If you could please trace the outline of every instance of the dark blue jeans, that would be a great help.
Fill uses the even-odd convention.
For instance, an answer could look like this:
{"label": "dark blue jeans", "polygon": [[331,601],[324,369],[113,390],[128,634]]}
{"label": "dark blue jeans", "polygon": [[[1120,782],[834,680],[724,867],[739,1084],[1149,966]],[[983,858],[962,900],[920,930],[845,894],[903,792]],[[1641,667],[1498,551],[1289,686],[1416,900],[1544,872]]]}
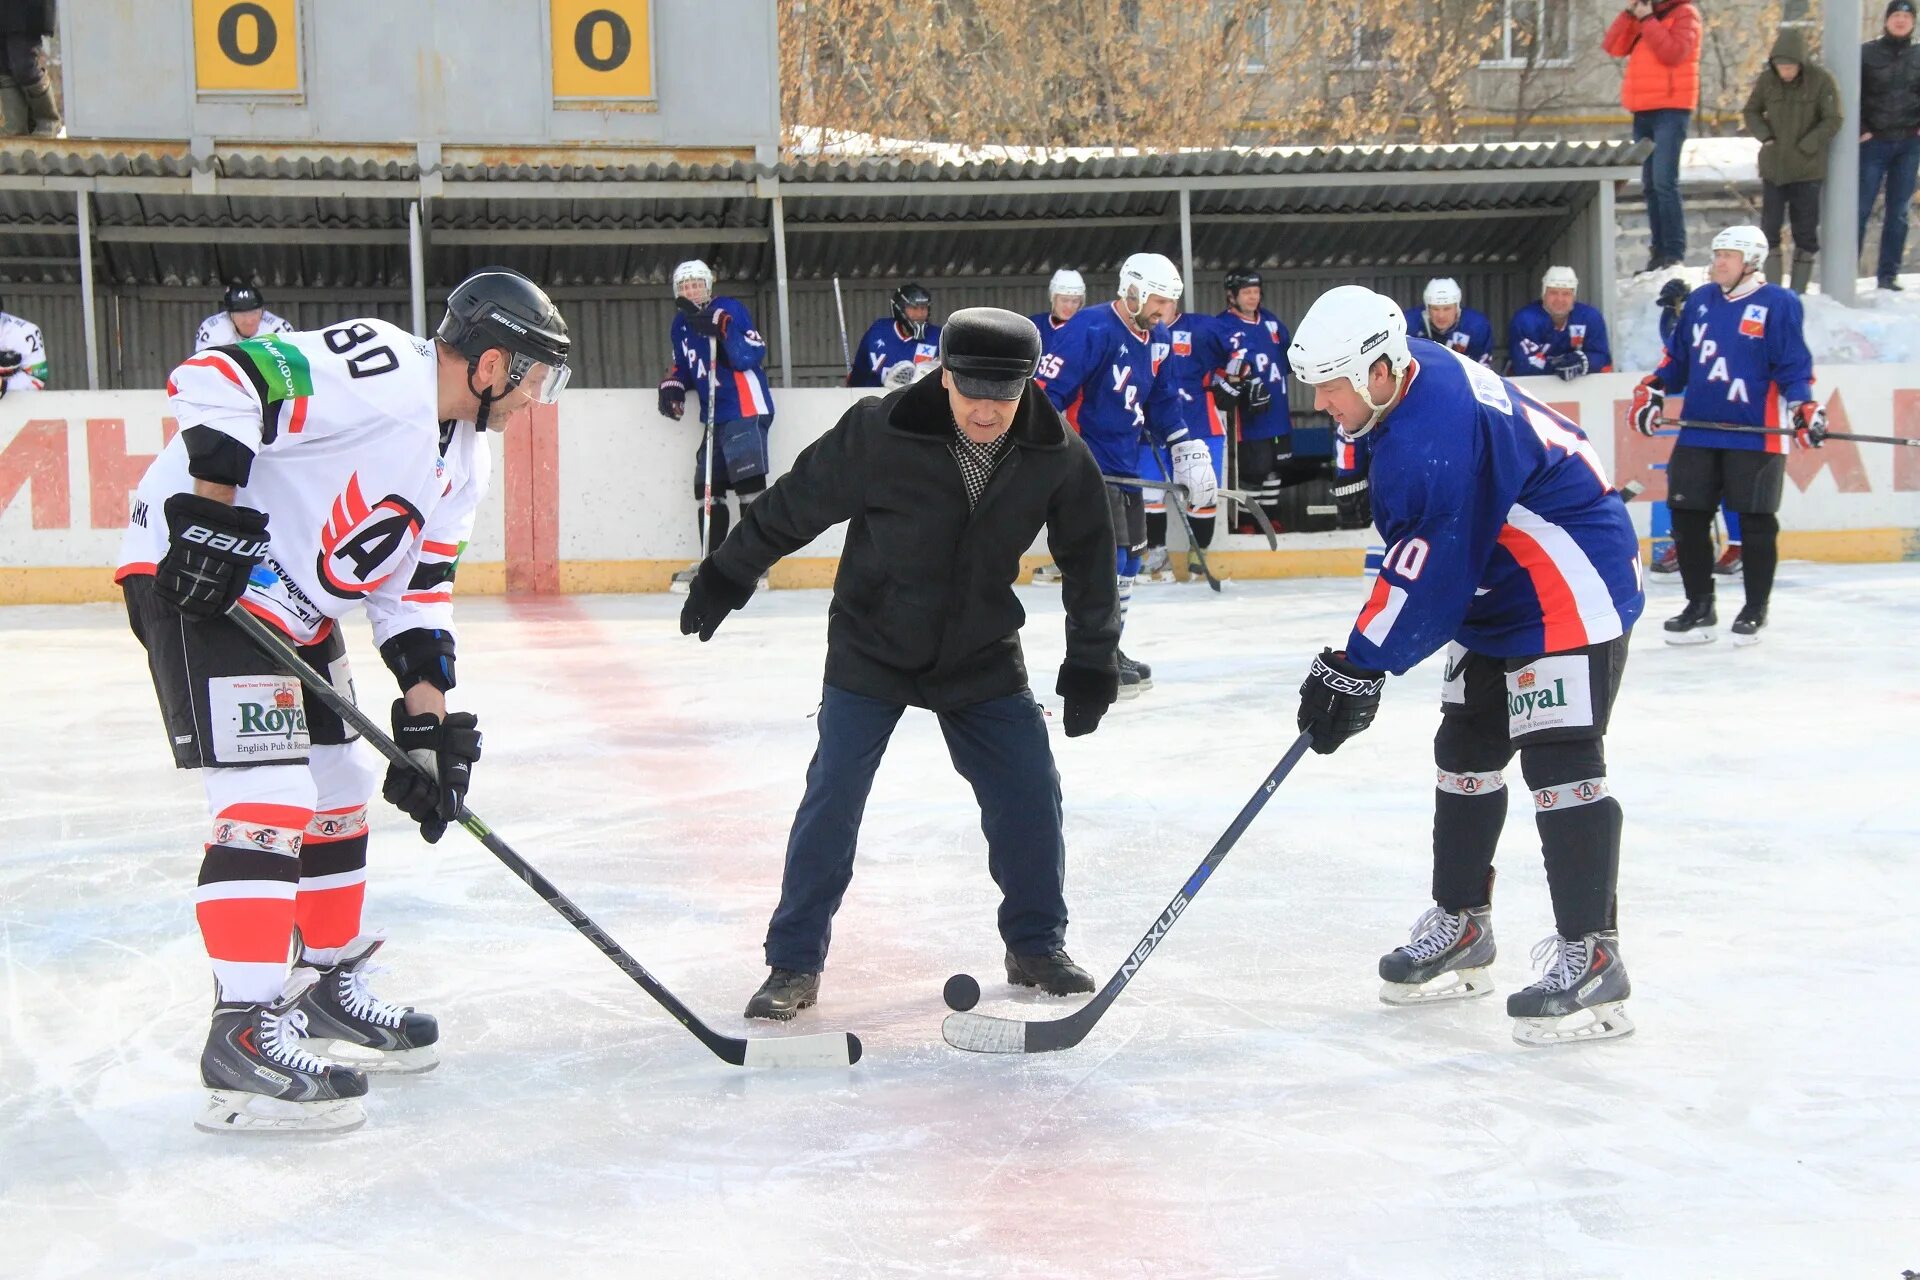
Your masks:
{"label": "dark blue jeans", "polygon": [[1860,144],[1858,224],[1862,244],[1874,200],[1885,181],[1885,209],[1876,275],[1879,281],[1889,281],[1898,275],[1904,255],[1909,211],[1916,187],[1916,173],[1920,171],[1920,138],[1910,133],[1891,137],[1875,137]]}
{"label": "dark blue jeans", "polygon": [[[1063,895],[1064,851],[1062,796],[1042,713],[1029,691],[937,714],[954,767],[970,783],[979,804],[990,873],[1003,894],[997,925],[1009,952],[1042,955],[1063,945],[1068,917]],[[831,936],[831,922],[850,882],[858,834],[874,776],[904,706],[825,686],[818,718],[819,744],[807,773],[807,788],[790,833],[780,899],[769,926],[764,952],[769,967],[816,973],[822,971]]]}
{"label": "dark blue jeans", "polygon": [[1651,235],[1651,253],[1655,259],[1678,261],[1685,258],[1686,232],[1679,183],[1681,148],[1689,133],[1691,112],[1683,109],[1661,109],[1634,113],[1633,136],[1635,141],[1651,139],[1655,147],[1643,164],[1642,181]]}

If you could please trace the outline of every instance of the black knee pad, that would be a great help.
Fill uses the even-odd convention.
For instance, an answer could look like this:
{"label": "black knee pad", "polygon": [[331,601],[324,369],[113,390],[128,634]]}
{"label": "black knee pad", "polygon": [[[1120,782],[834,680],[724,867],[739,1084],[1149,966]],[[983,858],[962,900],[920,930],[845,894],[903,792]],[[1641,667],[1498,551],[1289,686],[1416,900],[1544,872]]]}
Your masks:
{"label": "black knee pad", "polygon": [[1597,737],[1572,741],[1557,741],[1524,747],[1520,752],[1522,772],[1528,786],[1535,791],[1604,778],[1606,773],[1602,743]]}
{"label": "black knee pad", "polygon": [[1434,740],[1434,758],[1437,768],[1448,773],[1484,773],[1501,771],[1511,759],[1513,750],[1503,723],[1498,727],[1498,731],[1465,715],[1444,715]]}

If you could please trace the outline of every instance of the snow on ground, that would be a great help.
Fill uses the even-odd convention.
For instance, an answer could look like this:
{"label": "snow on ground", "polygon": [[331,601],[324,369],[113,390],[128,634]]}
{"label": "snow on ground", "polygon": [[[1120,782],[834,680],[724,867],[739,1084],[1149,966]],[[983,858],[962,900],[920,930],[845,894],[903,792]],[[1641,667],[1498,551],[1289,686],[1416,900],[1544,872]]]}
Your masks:
{"label": "snow on ground", "polygon": [[[941,1042],[941,982],[958,969],[983,979],[986,1010],[1052,1016],[1068,1007],[1003,986],[978,815],[925,714],[908,715],[881,770],[819,1007],[796,1030],[856,1029],[867,1057],[847,1071],[756,1074],[719,1063],[461,831],[430,848],[380,812],[369,915],[392,935],[379,987],[440,1015],[445,1063],[420,1079],[376,1081],[364,1130],[319,1142],[202,1135],[191,1127],[210,989],[188,899],[206,823],[193,780],[170,769],[139,651],[111,605],[0,610],[0,742],[0,1271],[11,1277],[200,1277],[247,1268],[418,1276],[1011,1277],[1892,1277],[1920,1264],[1920,1043],[1909,974],[1916,909],[1912,637],[1920,567],[1786,565],[1765,645],[1669,650],[1644,626],[1608,746],[1627,821],[1621,920],[1639,1034],[1614,1043],[1532,1051],[1513,1044],[1499,1000],[1417,1011],[1381,1006],[1373,966],[1425,906],[1437,666],[1394,681],[1377,725],[1330,759],[1308,755],[1095,1033],[1076,1050],[1027,1060],[966,1056]],[[702,645],[678,635],[671,596],[463,603],[461,690],[488,734],[473,806],[698,1011],[738,1033],[812,740],[827,595],[772,591]],[[1071,949],[1103,978],[1118,964],[1293,736],[1294,691],[1313,650],[1345,633],[1363,583],[1332,580],[1143,590],[1127,638],[1159,684],[1083,739],[1055,741],[1069,809]],[[1512,806],[1496,912],[1502,993],[1530,981],[1527,952],[1550,918],[1524,791]],[[1057,593],[1025,588],[1034,682],[1049,688],[1061,649]],[[380,664],[353,627],[363,692],[382,705]],[[1831,664],[1834,618],[1846,620],[1845,680]]]}
{"label": "snow on ground", "polygon": [[[1818,371],[1821,365],[1920,362],[1920,274],[1900,277],[1904,293],[1876,290],[1871,276],[1860,281],[1851,307],[1823,295],[1816,283],[1804,298],[1805,334]],[[1614,368],[1643,373],[1656,367],[1662,353],[1656,298],[1667,279],[1682,278],[1691,289],[1709,282],[1705,264],[1626,277],[1619,282],[1610,335],[1614,342]]]}

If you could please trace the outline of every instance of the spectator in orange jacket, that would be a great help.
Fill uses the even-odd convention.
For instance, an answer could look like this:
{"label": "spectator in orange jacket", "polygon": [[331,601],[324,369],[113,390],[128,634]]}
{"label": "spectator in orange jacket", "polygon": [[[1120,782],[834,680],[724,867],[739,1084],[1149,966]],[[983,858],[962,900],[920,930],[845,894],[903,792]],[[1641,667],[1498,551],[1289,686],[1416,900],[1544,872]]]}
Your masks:
{"label": "spectator in orange jacket", "polygon": [[1685,257],[1685,223],[1679,187],[1679,159],[1699,97],[1699,65],[1702,26],[1699,9],[1688,0],[1636,0],[1613,21],[1602,42],[1607,54],[1628,59],[1622,89],[1623,104],[1633,115],[1633,139],[1651,139],[1655,148],[1643,164],[1642,178],[1651,234],[1651,253],[1645,271],[1661,270],[1680,265]]}

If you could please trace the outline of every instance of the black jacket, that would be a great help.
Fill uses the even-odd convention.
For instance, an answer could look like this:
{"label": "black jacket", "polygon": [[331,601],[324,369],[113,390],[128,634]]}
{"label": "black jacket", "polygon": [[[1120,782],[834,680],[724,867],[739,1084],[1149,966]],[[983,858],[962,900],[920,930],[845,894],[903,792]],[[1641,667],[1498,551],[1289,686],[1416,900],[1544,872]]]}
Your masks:
{"label": "black jacket", "polygon": [[0,34],[50,36],[55,35],[54,0],[0,0]]}
{"label": "black jacket", "polygon": [[1915,49],[1911,37],[1898,40],[1883,33],[1880,37],[1863,45],[1861,52],[1861,129],[1878,137],[1885,134],[1911,133],[1920,128],[1920,49]]}
{"label": "black jacket", "polygon": [[1059,687],[1111,701],[1117,685],[1118,604],[1114,542],[1106,486],[1090,452],[1041,391],[1029,383],[1009,433],[1014,446],[998,465],[972,511],[951,444],[955,429],[945,390],[936,374],[881,398],[865,398],[799,456],[792,469],[753,503],[709,562],[731,586],[752,583],[777,561],[840,521],[849,521],[829,614],[825,683],[857,694],[937,710],[950,710],[1018,692],[1029,685],[1018,633],[1026,617],[1013,589],[1021,558],[1043,526],[1063,577],[1067,650]]}

